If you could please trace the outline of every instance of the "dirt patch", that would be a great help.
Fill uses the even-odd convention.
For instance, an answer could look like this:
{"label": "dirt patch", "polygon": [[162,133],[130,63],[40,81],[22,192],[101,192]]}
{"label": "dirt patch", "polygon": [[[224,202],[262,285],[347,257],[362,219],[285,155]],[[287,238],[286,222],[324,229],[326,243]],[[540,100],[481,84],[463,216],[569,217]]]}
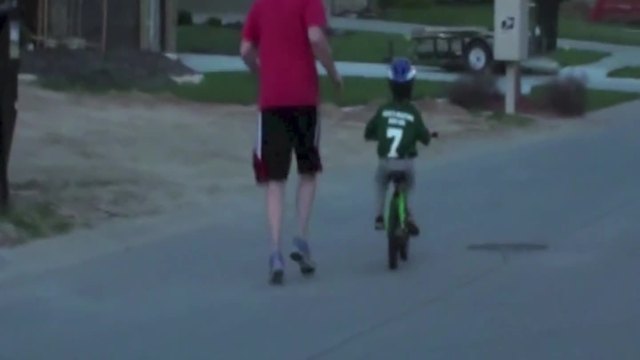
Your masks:
{"label": "dirt patch", "polygon": [[56,49],[40,49],[24,52],[21,68],[21,72],[36,75],[52,87],[79,87],[91,89],[114,89],[118,90],[135,88],[140,89],[148,89],[161,88],[171,84],[171,76],[192,75],[193,71],[178,61],[174,61],[159,53],[139,51],[114,51],[103,54],[98,51],[90,50],[72,50],[60,48]]}
{"label": "dirt patch", "polygon": [[[535,99],[529,96],[520,96],[517,101],[517,113],[525,114],[537,117],[558,117],[551,107],[544,103],[539,99]],[[492,112],[500,112],[504,111],[506,105],[504,96],[492,98],[486,106],[486,110]]]}
{"label": "dirt patch", "polygon": [[489,126],[484,115],[480,113],[474,115],[468,111],[445,100],[441,99],[436,100],[432,99],[425,99],[416,102],[417,107],[421,110],[423,117],[429,126],[437,130],[439,133],[453,135],[473,131],[482,131],[489,130]]}
{"label": "dirt patch", "polygon": [[[18,244],[35,235],[42,237],[66,230],[68,226],[91,227],[118,218],[131,218],[165,213],[189,206],[209,203],[223,192],[235,191],[242,192],[255,187],[250,160],[256,136],[256,108],[252,106],[217,105],[187,102],[171,96],[155,96],[139,93],[96,95],[54,92],[31,85],[20,84],[19,112],[10,167],[11,189],[15,207],[29,210],[20,214],[28,220],[22,228],[8,225],[8,218],[0,220],[0,238],[4,245]],[[364,124],[373,115],[378,104],[373,103],[362,107],[342,109],[329,105],[322,106],[323,132],[322,153],[329,171],[351,164],[376,161],[371,147],[362,140]],[[490,128],[481,116],[473,116],[462,109],[441,101],[425,100],[417,102],[429,127],[438,131],[443,138]],[[33,219],[24,214],[38,213],[32,209],[40,209],[39,218]]]}

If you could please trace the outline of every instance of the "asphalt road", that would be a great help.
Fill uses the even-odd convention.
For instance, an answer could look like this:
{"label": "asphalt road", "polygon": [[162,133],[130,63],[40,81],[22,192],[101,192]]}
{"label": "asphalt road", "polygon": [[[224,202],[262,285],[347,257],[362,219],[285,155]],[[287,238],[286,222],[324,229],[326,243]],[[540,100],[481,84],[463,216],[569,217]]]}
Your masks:
{"label": "asphalt road", "polygon": [[[257,193],[233,197],[213,212],[199,216],[211,219],[206,225],[189,228],[165,238],[64,267],[0,281],[0,359],[509,359],[640,359],[640,305],[640,220],[640,124],[637,120],[638,102],[601,113],[577,129],[516,144],[494,144],[482,151],[473,151],[420,167],[414,207],[426,234],[413,242],[410,262],[393,274],[385,268],[385,240],[372,230],[371,166],[324,174],[314,225],[314,248],[319,265],[317,277],[306,281],[290,266],[283,288],[268,287],[265,229],[261,199]],[[489,243],[546,245],[542,251],[471,251],[468,246]]]}

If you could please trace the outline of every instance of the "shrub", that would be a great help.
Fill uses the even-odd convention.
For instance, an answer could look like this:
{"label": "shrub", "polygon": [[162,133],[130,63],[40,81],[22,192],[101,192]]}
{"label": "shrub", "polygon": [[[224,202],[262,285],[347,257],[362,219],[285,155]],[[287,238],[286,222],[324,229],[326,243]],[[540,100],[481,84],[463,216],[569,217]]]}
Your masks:
{"label": "shrub", "polygon": [[192,15],[189,11],[185,10],[179,10],[178,13],[178,25],[181,26],[186,26],[193,25],[193,20]]}
{"label": "shrub", "polygon": [[217,27],[221,27],[222,25],[222,20],[218,18],[214,17],[210,17],[206,22],[206,23],[208,26]]}
{"label": "shrub", "polygon": [[462,77],[452,84],[448,92],[448,98],[450,103],[455,104],[469,110],[483,109],[489,107],[492,101],[499,95],[496,83],[496,78],[490,74],[475,74]]}
{"label": "shrub", "polygon": [[587,111],[587,88],[583,80],[575,76],[569,76],[556,79],[541,90],[541,99],[545,105],[559,115],[564,116],[581,116]]}

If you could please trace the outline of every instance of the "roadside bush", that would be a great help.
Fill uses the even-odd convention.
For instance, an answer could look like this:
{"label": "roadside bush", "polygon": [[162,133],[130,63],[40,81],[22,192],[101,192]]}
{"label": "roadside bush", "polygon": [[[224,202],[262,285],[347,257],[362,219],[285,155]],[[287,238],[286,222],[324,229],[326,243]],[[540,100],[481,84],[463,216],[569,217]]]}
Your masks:
{"label": "roadside bush", "polygon": [[221,27],[222,25],[222,20],[218,18],[214,17],[210,17],[206,22],[206,23],[208,26],[217,27]]}
{"label": "roadside bush", "polygon": [[496,77],[490,74],[475,74],[462,77],[452,84],[448,92],[448,99],[450,103],[457,105],[469,110],[483,109],[489,107],[492,102],[499,94],[496,83]]}
{"label": "roadside bush", "polygon": [[576,76],[569,76],[556,79],[548,85],[544,86],[541,92],[544,105],[552,110],[559,115],[564,116],[581,116],[587,111],[587,88],[583,80]]}
{"label": "roadside bush", "polygon": [[181,26],[186,26],[193,25],[193,20],[192,15],[189,11],[185,10],[179,10],[178,13],[178,25]]}
{"label": "roadside bush", "polygon": [[62,49],[39,49],[24,55],[21,67],[27,72],[37,75],[40,80],[41,85],[50,89],[59,90],[99,92],[107,92],[112,90],[125,91],[136,89],[146,91],[164,90],[174,85],[171,76],[188,75],[194,72],[179,62],[170,59],[162,54],[149,51],[131,51],[127,50],[111,51],[104,54],[95,50],[72,50]]}

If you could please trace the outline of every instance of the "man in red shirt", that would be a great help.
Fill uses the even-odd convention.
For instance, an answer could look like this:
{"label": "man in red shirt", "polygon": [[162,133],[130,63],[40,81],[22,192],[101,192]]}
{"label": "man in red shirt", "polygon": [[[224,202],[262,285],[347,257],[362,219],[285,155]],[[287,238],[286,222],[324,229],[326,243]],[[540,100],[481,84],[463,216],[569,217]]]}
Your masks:
{"label": "man in red shirt", "polygon": [[294,249],[290,258],[299,264],[302,274],[311,276],[315,271],[308,241],[308,226],[316,188],[316,174],[323,170],[319,150],[319,122],[317,114],[317,106],[319,102],[319,82],[316,66],[316,59],[321,63],[330,79],[339,90],[342,86],[342,80],[336,69],[325,33],[327,23],[325,10],[322,0],[255,0],[248,15],[244,26],[240,52],[245,63],[251,71],[259,76],[259,101],[260,113],[257,138],[253,158],[256,181],[262,185],[266,185],[268,218],[271,232],[272,252],[270,259],[270,282],[281,285],[284,274],[284,260],[281,253],[281,228],[284,204],[285,183],[288,177],[292,159],[292,153],[295,152],[300,179],[297,197],[298,234],[294,239]]}

